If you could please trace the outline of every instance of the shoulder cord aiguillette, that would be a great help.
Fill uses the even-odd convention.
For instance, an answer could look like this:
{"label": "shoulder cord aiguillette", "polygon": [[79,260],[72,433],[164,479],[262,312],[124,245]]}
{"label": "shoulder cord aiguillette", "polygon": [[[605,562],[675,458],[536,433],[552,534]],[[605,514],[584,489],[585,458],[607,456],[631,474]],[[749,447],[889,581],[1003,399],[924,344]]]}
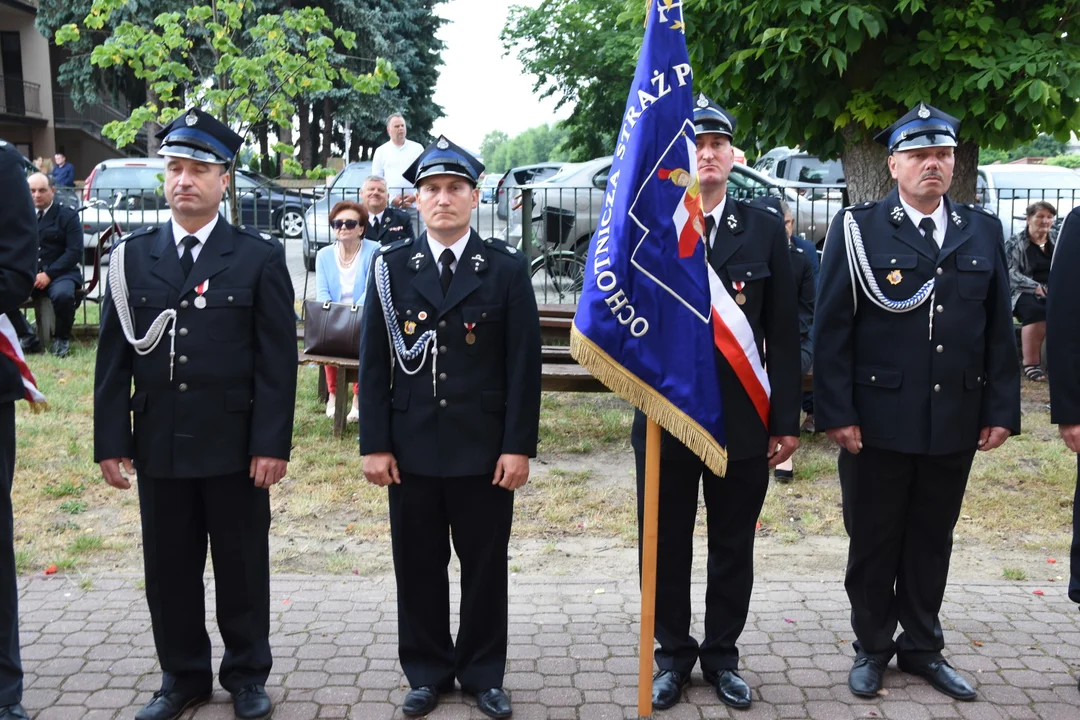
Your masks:
{"label": "shoulder cord aiguillette", "polygon": [[178,312],[173,308],[169,308],[160,313],[152,323],[142,339],[136,339],[131,309],[128,298],[128,290],[124,267],[124,258],[126,243],[119,243],[111,251],[108,279],[113,303],[125,337],[139,355],[147,355],[155,349],[163,337],[167,327],[170,338],[170,383],[173,378],[175,347],[175,327]]}
{"label": "shoulder cord aiguillette", "polygon": [[858,310],[858,287],[862,287],[868,298],[876,305],[887,312],[898,313],[908,312],[917,308],[930,299],[929,332],[932,340],[934,311],[933,302],[936,278],[931,278],[911,297],[904,301],[891,300],[882,293],[870,266],[862,240],[861,231],[850,210],[844,214],[844,229],[847,257],[852,286],[854,313]]}
{"label": "shoulder cord aiguillette", "polygon": [[[392,380],[395,361],[400,362],[403,372],[410,376],[418,373],[424,366],[429,349],[432,349],[436,340],[436,333],[434,329],[426,331],[418,337],[412,347],[407,348],[393,303],[389,270],[382,256],[375,258],[374,278],[387,329],[391,347],[391,378]],[[436,392],[436,378],[437,350],[432,350],[432,370],[433,396]],[[412,370],[405,363],[414,361],[419,356],[422,361]]]}

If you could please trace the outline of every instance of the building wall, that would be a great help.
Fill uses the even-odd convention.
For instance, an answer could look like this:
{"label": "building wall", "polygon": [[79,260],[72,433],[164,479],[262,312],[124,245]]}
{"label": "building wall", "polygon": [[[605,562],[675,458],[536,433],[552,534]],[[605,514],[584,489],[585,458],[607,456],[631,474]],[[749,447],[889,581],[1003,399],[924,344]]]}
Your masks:
{"label": "building wall", "polygon": [[50,157],[55,151],[52,98],[52,82],[48,40],[35,28],[34,21],[36,10],[28,4],[25,11],[0,4],[0,31],[19,31],[22,54],[22,68],[23,80],[39,85],[40,115],[27,115],[28,121],[0,120],[0,137],[19,146],[30,155]]}

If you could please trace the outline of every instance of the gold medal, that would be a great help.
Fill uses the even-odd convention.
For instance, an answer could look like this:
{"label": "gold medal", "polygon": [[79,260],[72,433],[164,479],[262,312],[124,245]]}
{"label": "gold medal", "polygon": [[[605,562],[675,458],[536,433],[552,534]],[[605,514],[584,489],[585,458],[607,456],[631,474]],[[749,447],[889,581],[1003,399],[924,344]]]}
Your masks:
{"label": "gold medal", "polygon": [[900,284],[902,281],[902,273],[898,270],[892,270],[886,277],[887,281],[894,286]]}
{"label": "gold medal", "polygon": [[476,341],[476,337],[474,333],[470,331],[465,336],[465,342],[469,345],[473,345]]}
{"label": "gold medal", "polygon": [[404,323],[404,330],[405,334],[409,335],[413,335],[415,333],[417,326],[414,321],[409,320]]}
{"label": "gold medal", "polygon": [[735,300],[738,305],[744,305],[746,302],[746,296],[742,292],[738,292],[735,296]]}

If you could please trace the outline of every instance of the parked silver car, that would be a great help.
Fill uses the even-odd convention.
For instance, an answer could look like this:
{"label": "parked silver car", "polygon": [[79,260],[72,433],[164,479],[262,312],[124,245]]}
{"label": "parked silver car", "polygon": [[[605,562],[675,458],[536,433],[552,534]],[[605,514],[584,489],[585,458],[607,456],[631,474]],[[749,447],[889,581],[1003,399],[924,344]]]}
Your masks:
{"label": "parked silver car", "polygon": [[349,164],[335,177],[325,195],[306,210],[302,235],[302,252],[305,268],[312,273],[315,268],[315,258],[318,250],[334,242],[334,235],[330,226],[329,212],[336,203],[342,200],[362,201],[360,193],[364,180],[372,174],[372,161],[363,161]]}
{"label": "parked silver car", "polygon": [[1080,174],[1070,169],[1056,166],[1020,164],[996,164],[979,166],[977,182],[977,201],[994,212],[1002,223],[1004,238],[1009,238],[1023,229],[1026,223],[1026,209],[1033,201],[1044,200],[1054,205],[1061,220],[1073,208],[1080,204]]}

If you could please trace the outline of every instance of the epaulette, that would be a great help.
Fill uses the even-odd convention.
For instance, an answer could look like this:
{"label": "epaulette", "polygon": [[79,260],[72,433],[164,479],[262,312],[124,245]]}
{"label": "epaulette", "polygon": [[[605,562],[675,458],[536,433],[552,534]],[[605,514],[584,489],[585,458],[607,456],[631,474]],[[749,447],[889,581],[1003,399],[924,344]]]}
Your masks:
{"label": "epaulette", "polygon": [[860,203],[856,203],[849,206],[843,208],[842,211],[850,211],[865,210],[870,208],[877,204],[877,201],[865,201]]}
{"label": "epaulette", "polygon": [[996,214],[990,209],[985,206],[972,203],[964,203],[963,206],[970,210],[976,210],[980,211],[985,214],[992,217],[996,217]]}
{"label": "epaulette", "polygon": [[7,147],[8,143],[6,141],[0,140],[0,148],[4,148]]}
{"label": "epaulette", "polygon": [[269,242],[274,239],[271,234],[261,231],[257,228],[246,225],[236,226],[236,229],[247,235],[258,239],[262,241]]}
{"label": "epaulette", "polygon": [[760,198],[749,199],[743,198],[735,198],[741,208],[745,208],[778,218],[781,217],[777,208],[765,202]]}
{"label": "epaulette", "polygon": [[406,238],[404,239],[398,240],[386,245],[383,245],[379,250],[380,254],[387,254],[404,247],[407,247],[412,244],[414,238]]}
{"label": "epaulette", "polygon": [[123,242],[128,242],[143,236],[156,235],[159,229],[159,227],[155,225],[145,226],[123,234],[114,242],[118,243]]}
{"label": "epaulette", "polygon": [[490,237],[484,240],[484,244],[490,248],[498,250],[510,256],[514,257],[523,256],[522,252],[515,247],[511,246],[501,239]]}

